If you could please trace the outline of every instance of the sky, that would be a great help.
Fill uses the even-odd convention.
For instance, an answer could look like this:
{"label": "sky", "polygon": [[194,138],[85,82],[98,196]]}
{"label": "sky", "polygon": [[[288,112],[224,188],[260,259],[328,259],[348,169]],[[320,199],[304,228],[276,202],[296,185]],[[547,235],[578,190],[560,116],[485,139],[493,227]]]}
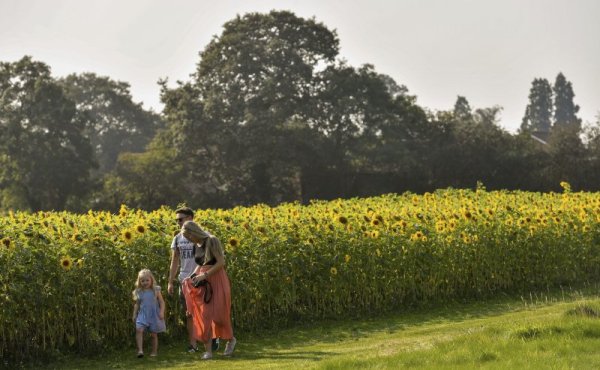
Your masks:
{"label": "sky", "polygon": [[407,87],[419,105],[432,111],[452,109],[457,96],[466,96],[472,108],[483,108],[497,105],[503,107],[500,125],[510,132],[515,132],[520,125],[528,100],[529,89],[534,78],[547,78],[552,84],[560,71],[573,83],[575,101],[581,108],[579,114],[585,124],[598,122],[600,112],[600,1],[596,0],[243,0],[221,0],[0,0],[0,61],[13,62],[27,55],[50,66],[54,77],[61,77],[73,73],[91,72],[129,83],[134,101],[158,112],[162,109],[157,81],[168,77],[170,87],[178,80],[189,81],[199,61],[199,54],[212,38],[219,35],[225,22],[248,12],[267,12],[271,10],[288,10],[303,18],[314,18],[337,32],[341,45],[339,57],[354,67],[367,63],[374,65],[377,72],[389,75],[398,83]]}

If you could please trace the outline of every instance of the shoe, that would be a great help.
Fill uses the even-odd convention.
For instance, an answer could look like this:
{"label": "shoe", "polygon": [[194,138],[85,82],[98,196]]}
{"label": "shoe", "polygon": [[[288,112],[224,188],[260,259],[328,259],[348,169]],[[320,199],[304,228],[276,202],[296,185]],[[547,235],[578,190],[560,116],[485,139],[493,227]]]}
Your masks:
{"label": "shoe", "polygon": [[143,358],[144,356],[143,352],[138,352],[137,357],[138,358]]}
{"label": "shoe", "polygon": [[219,338],[213,338],[212,341],[212,351],[214,352],[218,351],[220,344]]}
{"label": "shoe", "polygon": [[206,352],[202,355],[201,359],[203,360],[207,360],[212,359],[212,353],[210,352]]}
{"label": "shoe", "polygon": [[187,352],[190,353],[194,353],[199,351],[199,350],[197,346],[195,347],[190,344],[189,346],[188,344]]}
{"label": "shoe", "polygon": [[231,339],[227,342],[227,343],[223,354],[226,356],[230,356],[233,354],[237,341],[235,337]]}

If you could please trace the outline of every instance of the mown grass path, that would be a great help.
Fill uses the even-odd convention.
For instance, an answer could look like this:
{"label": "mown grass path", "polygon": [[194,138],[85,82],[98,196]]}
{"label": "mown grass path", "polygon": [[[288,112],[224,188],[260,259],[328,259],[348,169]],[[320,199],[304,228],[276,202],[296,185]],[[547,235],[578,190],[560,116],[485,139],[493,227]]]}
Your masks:
{"label": "mown grass path", "polygon": [[410,312],[399,312],[381,317],[299,324],[295,327],[259,335],[240,336],[234,357],[226,358],[219,354],[211,361],[200,361],[200,353],[188,354],[183,351],[185,342],[161,346],[159,357],[136,359],[133,342],[131,348],[94,358],[69,358],[50,364],[48,368],[72,369],[143,368],[187,369],[209,368],[214,369],[288,369],[311,368],[323,369],[406,368],[449,369],[599,369],[600,363],[600,297],[595,293],[558,298],[503,299],[503,301],[453,304],[433,309],[421,309]]}

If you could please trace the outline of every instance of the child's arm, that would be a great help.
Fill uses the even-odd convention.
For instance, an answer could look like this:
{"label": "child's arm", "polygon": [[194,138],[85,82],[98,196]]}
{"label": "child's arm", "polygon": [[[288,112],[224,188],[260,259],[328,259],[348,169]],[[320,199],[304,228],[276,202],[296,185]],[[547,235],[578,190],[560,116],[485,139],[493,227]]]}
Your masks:
{"label": "child's arm", "polygon": [[135,323],[137,316],[137,315],[139,308],[139,304],[137,300],[134,305],[132,320]]}
{"label": "child's arm", "polygon": [[161,291],[156,291],[159,304],[159,318],[162,320],[164,320],[165,308],[165,302],[162,295]]}

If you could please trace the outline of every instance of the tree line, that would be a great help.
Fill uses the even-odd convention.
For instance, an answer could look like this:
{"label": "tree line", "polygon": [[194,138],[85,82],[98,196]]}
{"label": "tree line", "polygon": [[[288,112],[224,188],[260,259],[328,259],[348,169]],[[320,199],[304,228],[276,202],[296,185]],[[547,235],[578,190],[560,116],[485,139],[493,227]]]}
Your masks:
{"label": "tree line", "polygon": [[534,78],[520,131],[513,135],[498,126],[501,107],[471,108],[467,98],[458,96],[453,110],[433,111],[419,105],[407,87],[380,73],[372,65],[350,66],[340,57],[338,34],[314,19],[304,19],[286,11],[244,14],[225,23],[222,31],[200,52],[200,60],[188,81],[179,81],[171,89],[166,80],[160,81],[163,112],[156,113],[133,101],[128,84],[90,73],[73,74],[61,79],[53,77],[49,66],[28,56],[16,62],[0,62],[0,210],[117,210],[121,204],[148,210],[184,202],[201,207],[229,207],[240,205],[354,197],[406,191],[421,192],[450,187],[467,188],[482,182],[488,189],[559,190],[560,181],[568,181],[575,189],[598,190],[600,183],[600,123],[583,129],[577,113],[572,85],[561,72],[552,86],[545,78]]}

